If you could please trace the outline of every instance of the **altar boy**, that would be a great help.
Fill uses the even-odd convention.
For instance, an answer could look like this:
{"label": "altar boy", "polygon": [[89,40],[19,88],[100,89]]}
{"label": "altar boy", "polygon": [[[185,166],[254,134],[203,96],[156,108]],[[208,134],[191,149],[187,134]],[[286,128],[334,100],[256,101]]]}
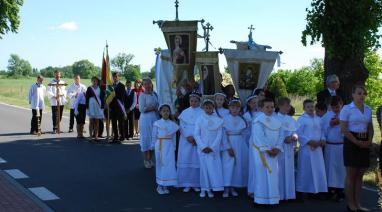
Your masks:
{"label": "altar boy", "polygon": [[267,205],[271,205],[278,204],[280,199],[279,189],[278,160],[278,154],[282,151],[281,126],[281,122],[273,115],[274,109],[274,104],[273,100],[269,98],[266,98],[261,101],[259,106],[261,107],[263,113],[258,116],[253,122],[252,128],[250,145],[253,150],[252,152],[254,160],[254,165],[255,169],[254,176],[255,181],[254,190],[254,201],[256,204]]}
{"label": "altar boy", "polygon": [[204,113],[197,118],[195,125],[194,137],[196,141],[199,155],[200,165],[200,182],[201,190],[200,197],[205,197],[207,192],[209,198],[215,197],[212,191],[224,191],[223,180],[222,167],[220,155],[220,149],[222,138],[222,132],[223,120],[217,116],[213,115],[214,107],[214,103],[211,99],[206,99],[203,104]]}
{"label": "altar boy", "polygon": [[291,108],[290,102],[290,98],[283,97],[278,100],[278,105],[279,111],[277,117],[282,124],[281,131],[281,140],[283,151],[284,152],[280,152],[278,159],[279,169],[279,182],[280,196],[280,200],[288,200],[295,199],[295,179],[294,156],[294,148],[296,144],[298,137],[297,132],[297,122],[290,116],[288,114]]}
{"label": "altar boy", "polygon": [[322,148],[325,144],[325,138],[323,130],[320,125],[320,118],[314,114],[314,102],[311,100],[305,100],[303,103],[303,107],[305,112],[298,120],[299,127],[297,133],[299,136],[299,140],[300,146],[298,154],[298,168],[296,182],[296,191],[303,193],[316,194],[322,192],[327,192],[327,182],[326,177],[324,160],[323,155]]}

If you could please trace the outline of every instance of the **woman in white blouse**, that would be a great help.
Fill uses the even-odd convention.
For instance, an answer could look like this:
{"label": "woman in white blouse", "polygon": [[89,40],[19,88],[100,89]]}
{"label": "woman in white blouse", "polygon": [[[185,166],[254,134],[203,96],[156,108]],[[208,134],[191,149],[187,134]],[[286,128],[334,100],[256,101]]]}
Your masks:
{"label": "woman in white blouse", "polygon": [[344,136],[345,136],[343,150],[344,164],[346,168],[346,176],[345,189],[347,201],[348,202],[347,209],[349,211],[369,211],[361,206],[360,202],[363,176],[366,170],[369,166],[369,154],[374,132],[372,122],[372,113],[371,108],[364,103],[367,93],[365,89],[362,85],[356,85],[353,89],[352,96],[354,101],[349,104],[344,106],[340,113],[341,130]]}

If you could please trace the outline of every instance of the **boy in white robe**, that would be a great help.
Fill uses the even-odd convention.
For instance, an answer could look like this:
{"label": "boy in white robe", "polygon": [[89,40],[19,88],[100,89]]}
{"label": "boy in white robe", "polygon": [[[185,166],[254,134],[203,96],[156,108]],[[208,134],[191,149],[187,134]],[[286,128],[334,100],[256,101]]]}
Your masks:
{"label": "boy in white robe", "polygon": [[279,154],[278,158],[279,172],[279,180],[280,200],[290,200],[296,198],[295,187],[295,183],[294,152],[294,148],[298,139],[297,130],[297,122],[290,116],[288,114],[290,111],[291,107],[289,98],[284,97],[279,99],[278,100],[278,104],[279,112],[277,113],[277,117],[282,124],[281,133],[281,140],[283,151]]}
{"label": "boy in white robe", "polygon": [[176,131],[178,131],[179,127],[174,121],[170,120],[170,113],[171,115],[170,105],[164,104],[159,107],[159,111],[162,118],[154,122],[153,126],[152,141],[152,145],[155,150],[156,166],[156,181],[158,185],[157,190],[158,194],[169,194],[170,192],[168,186],[177,186],[177,174],[175,164]]}
{"label": "boy in white robe", "polygon": [[303,107],[305,112],[298,120],[298,128],[297,133],[299,137],[299,141],[300,145],[298,155],[298,168],[296,180],[296,192],[315,194],[322,192],[327,192],[327,183],[322,148],[325,144],[325,137],[322,129],[320,125],[320,118],[314,114],[314,102],[311,100],[304,100]]}
{"label": "boy in white robe", "polygon": [[266,98],[259,103],[263,113],[254,120],[252,128],[252,136],[250,145],[251,145],[255,169],[254,176],[255,180],[254,191],[254,203],[262,205],[271,205],[278,204],[280,199],[278,181],[279,181],[278,170],[278,154],[282,151],[281,134],[281,122],[273,115],[274,109],[274,103],[272,99]]}
{"label": "boy in white robe", "polygon": [[232,99],[229,104],[229,108],[230,114],[224,118],[223,130],[222,153],[221,153],[223,172],[223,177],[225,189],[224,190],[223,197],[225,198],[229,196],[229,192],[230,194],[235,197],[239,195],[234,189],[234,187],[239,188],[246,187],[248,182],[248,144],[245,140],[245,136],[244,132],[247,127],[246,120],[240,116],[241,104],[240,99]]}
{"label": "boy in white robe", "polygon": [[343,136],[341,132],[340,122],[339,117],[340,112],[343,105],[341,98],[337,96],[333,96],[330,102],[330,106],[331,110],[326,113],[322,118],[321,123],[325,134],[326,140],[326,144],[324,152],[324,156],[326,172],[328,187],[330,193],[330,197],[338,201],[343,200],[344,196],[343,190],[345,185],[346,171],[343,160]]}
{"label": "boy in white robe", "polygon": [[207,99],[203,102],[203,106],[204,112],[201,116],[199,116],[195,124],[194,138],[195,138],[197,144],[200,162],[200,180],[201,190],[200,197],[205,197],[207,192],[209,198],[215,197],[212,191],[224,191],[222,168],[220,153],[221,149],[222,132],[223,120],[217,116],[213,114],[214,108],[214,104],[212,100]]}
{"label": "boy in white robe", "polygon": [[178,152],[177,168],[178,170],[178,187],[184,187],[183,192],[189,192],[192,187],[196,192],[200,192],[200,164],[199,157],[197,149],[197,145],[194,136],[195,123],[197,118],[204,112],[200,107],[200,102],[201,94],[194,92],[189,95],[190,107],[183,111],[178,118],[180,123],[180,134]]}
{"label": "boy in white robe", "polygon": [[41,127],[42,111],[44,110],[45,106],[44,99],[46,92],[46,87],[42,84],[44,79],[42,75],[38,75],[37,78],[36,83],[33,84],[29,90],[28,101],[32,110],[31,128],[30,133],[31,134],[41,134]]}

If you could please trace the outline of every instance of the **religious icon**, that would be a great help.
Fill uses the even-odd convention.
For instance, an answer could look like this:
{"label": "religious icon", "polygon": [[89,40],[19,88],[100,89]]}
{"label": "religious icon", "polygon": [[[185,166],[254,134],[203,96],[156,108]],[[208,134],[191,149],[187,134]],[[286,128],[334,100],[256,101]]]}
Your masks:
{"label": "religious icon", "polygon": [[170,45],[171,51],[172,49],[171,55],[172,53],[172,60],[174,64],[189,64],[189,60],[190,56],[189,51],[189,35],[187,34],[171,34],[170,36],[169,34]]}
{"label": "religious icon", "polygon": [[254,63],[240,63],[239,66],[239,89],[254,90],[257,86],[259,76],[260,68],[260,64]]}
{"label": "religious icon", "polygon": [[203,92],[204,95],[212,95],[215,93],[215,89],[214,72],[213,65],[202,65],[201,68],[201,80]]}

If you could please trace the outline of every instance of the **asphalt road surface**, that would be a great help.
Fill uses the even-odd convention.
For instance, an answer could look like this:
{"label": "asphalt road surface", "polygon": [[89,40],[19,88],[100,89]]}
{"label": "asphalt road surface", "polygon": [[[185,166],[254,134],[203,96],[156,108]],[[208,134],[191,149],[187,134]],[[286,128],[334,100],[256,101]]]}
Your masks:
{"label": "asphalt road surface", "polygon": [[[129,142],[119,145],[111,145],[103,141],[99,144],[92,144],[86,141],[75,139],[75,133],[65,133],[58,135],[50,134],[52,123],[50,114],[43,114],[42,130],[48,132],[40,137],[29,135],[31,110],[0,104],[0,170],[18,169],[30,178],[16,179],[24,188],[43,187],[47,189],[60,199],[45,201],[47,205],[56,211],[71,211],[75,212],[98,211],[207,211],[252,211],[261,210],[253,206],[252,202],[245,194],[245,190],[240,191],[240,197],[223,199],[220,192],[212,199],[207,198],[201,199],[197,193],[183,193],[178,189],[172,189],[170,195],[161,196],[156,193],[155,174],[154,169],[148,170],[143,167],[142,158],[137,141]],[[345,202],[317,201],[298,203],[283,203],[270,211],[345,211]],[[376,208],[377,192],[370,190],[363,190],[363,205],[370,208]],[[62,130],[67,131],[68,127],[68,118],[63,117]],[[1,158],[7,162],[1,163]]]}

